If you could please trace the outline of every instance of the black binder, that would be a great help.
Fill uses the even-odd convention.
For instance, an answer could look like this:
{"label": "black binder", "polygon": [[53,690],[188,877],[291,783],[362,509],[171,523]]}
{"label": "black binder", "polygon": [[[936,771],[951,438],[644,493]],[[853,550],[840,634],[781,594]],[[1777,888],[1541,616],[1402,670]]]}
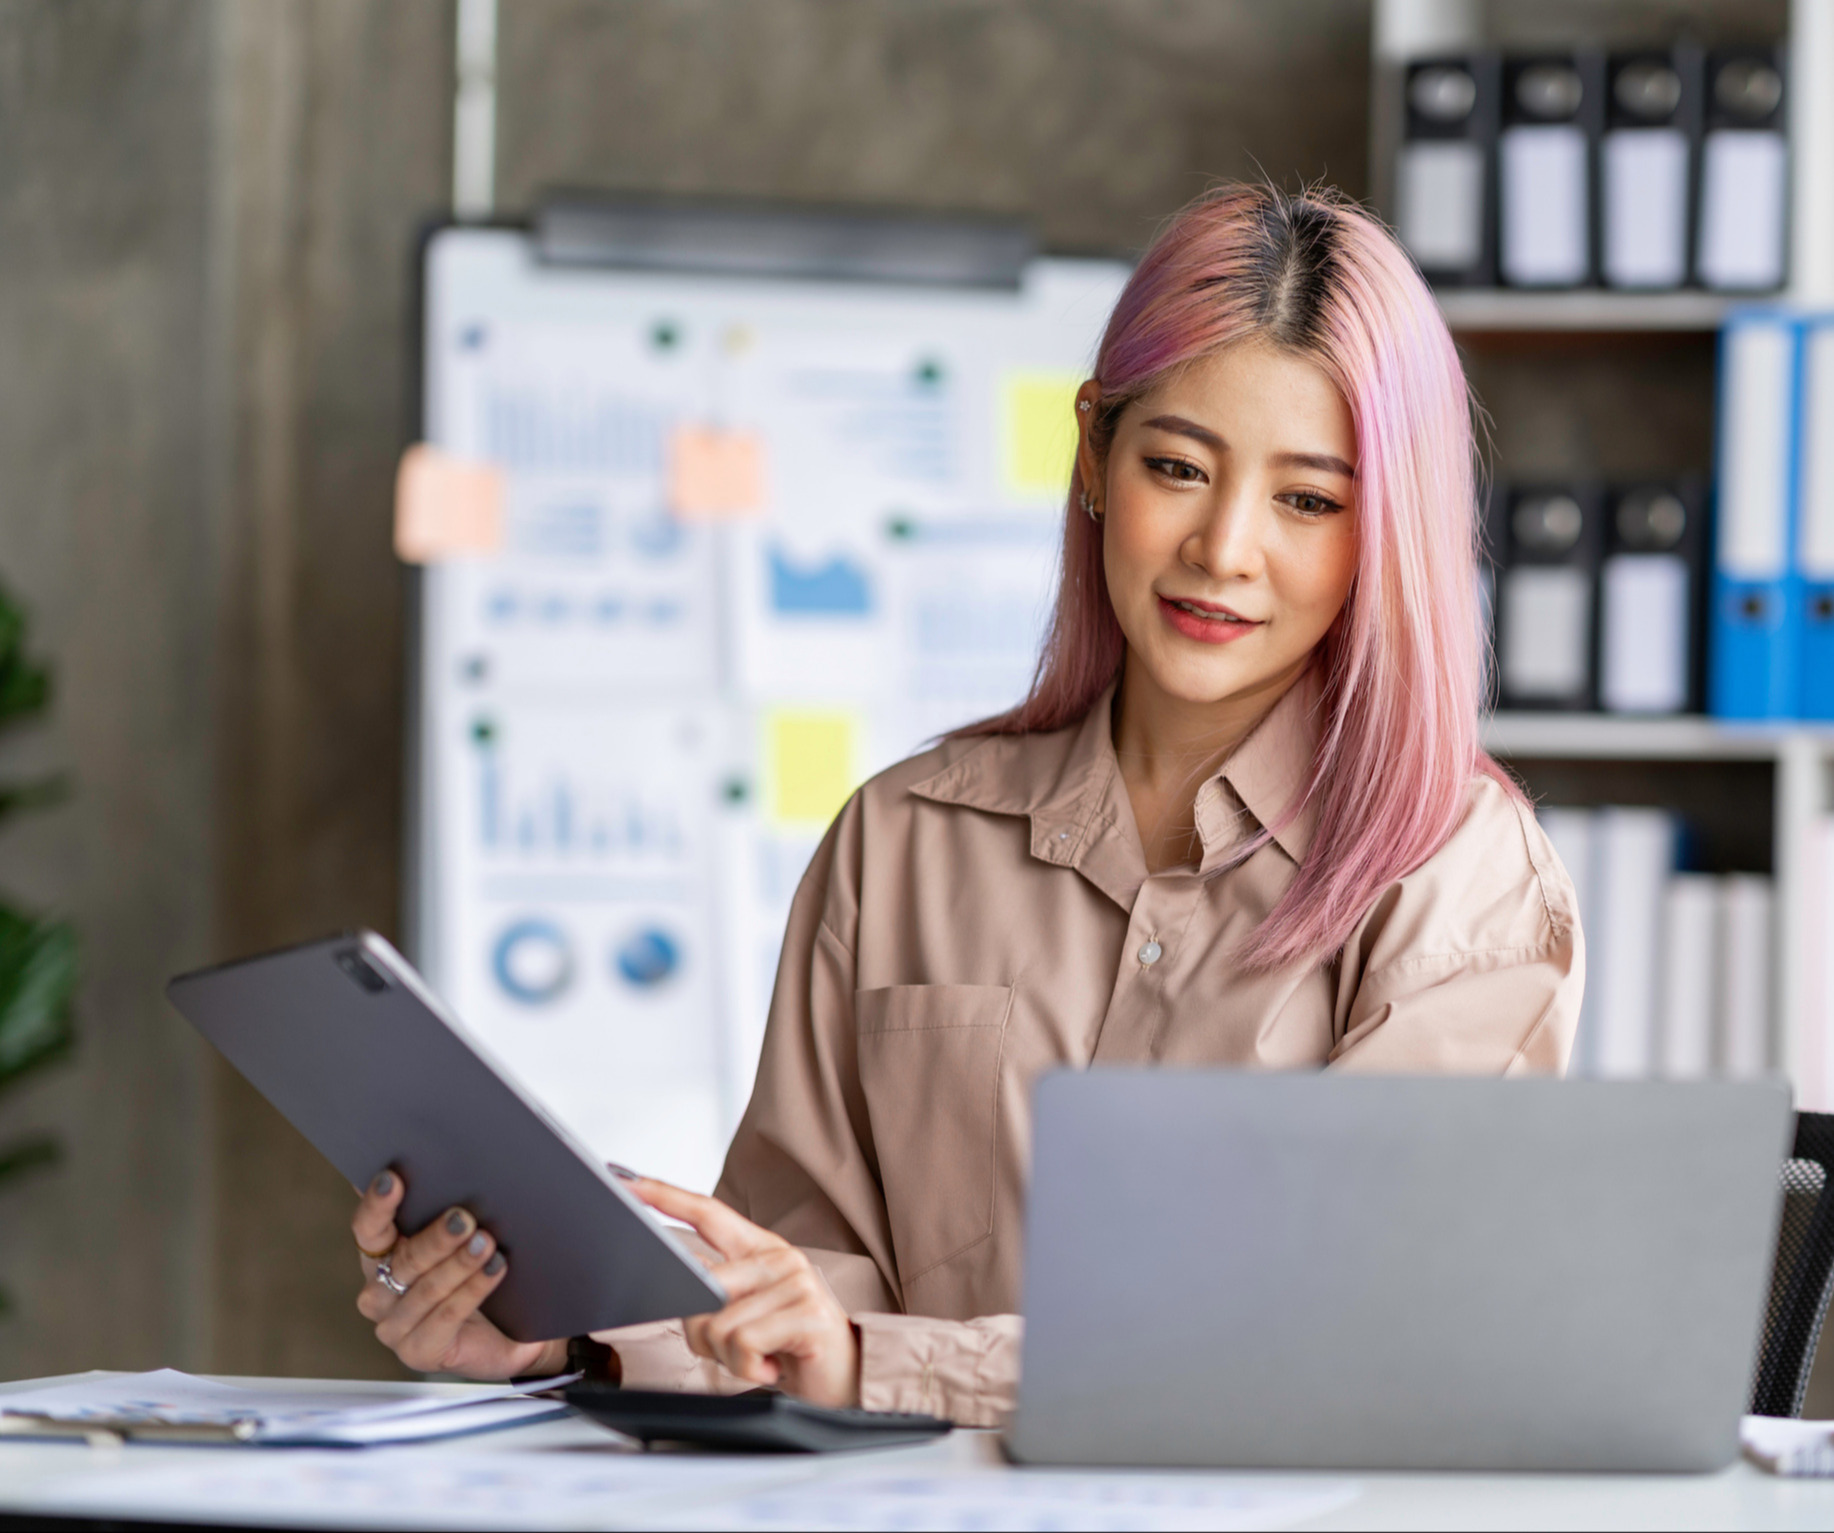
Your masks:
{"label": "black binder", "polygon": [[1510,487],[1495,497],[1492,545],[1497,551],[1495,627],[1498,706],[1507,709],[1590,710],[1595,704],[1596,613],[1599,566],[1604,544],[1604,495],[1602,487],[1582,482]]}
{"label": "black binder", "polygon": [[1604,57],[1589,49],[1566,54],[1511,57],[1503,65],[1502,125],[1498,142],[1498,264],[1502,281],[1513,286],[1544,288],[1582,287],[1596,280],[1596,155],[1604,121]]}
{"label": "black binder", "polygon": [[1599,158],[1600,274],[1607,286],[1634,289],[1674,289],[1687,282],[1693,241],[1693,206],[1702,119],[1703,59],[1698,48],[1683,43],[1668,52],[1648,51],[1611,56],[1606,69],[1606,127]]}
{"label": "black binder", "polygon": [[1782,287],[1786,275],[1789,178],[1786,126],[1788,107],[1783,48],[1744,48],[1716,51],[1707,58],[1695,276],[1706,287],[1728,291],[1767,291]]}
{"label": "black binder", "polygon": [[1616,488],[1608,495],[1604,558],[1599,586],[1598,702],[1604,711],[1653,714],[1697,712],[1703,708],[1709,546],[1706,527],[1707,494],[1703,481],[1691,480],[1641,482]]}
{"label": "black binder", "polygon": [[1499,63],[1494,55],[1482,53],[1414,61],[1406,70],[1404,131],[1398,148],[1395,179],[1397,232],[1429,280],[1439,286],[1492,286],[1495,282],[1495,140],[1498,119]]}

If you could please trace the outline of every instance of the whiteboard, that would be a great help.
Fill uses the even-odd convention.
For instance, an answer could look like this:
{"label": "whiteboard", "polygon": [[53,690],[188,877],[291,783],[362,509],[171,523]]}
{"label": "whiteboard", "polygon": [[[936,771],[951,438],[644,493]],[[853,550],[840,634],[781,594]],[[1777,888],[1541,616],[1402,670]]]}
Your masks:
{"label": "whiteboard", "polygon": [[1074,436],[1071,401],[1128,271],[1114,262],[1038,258],[1005,286],[820,280],[546,264],[529,232],[451,228],[432,235],[424,257],[423,437],[446,453],[500,465],[506,480],[501,551],[426,566],[419,586],[410,854],[410,943],[433,986],[542,1101],[607,1159],[709,1191],[751,1087],[789,902],[826,825],[852,787],[949,728],[1011,705],[1026,691],[1052,592]]}

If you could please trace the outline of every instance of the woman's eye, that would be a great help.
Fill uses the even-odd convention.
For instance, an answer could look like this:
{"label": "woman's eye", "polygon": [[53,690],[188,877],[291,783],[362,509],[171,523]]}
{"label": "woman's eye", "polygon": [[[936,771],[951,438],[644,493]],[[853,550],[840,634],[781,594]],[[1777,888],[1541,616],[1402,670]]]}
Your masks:
{"label": "woman's eye", "polygon": [[1202,470],[1195,464],[1183,459],[1159,457],[1151,457],[1145,460],[1148,467],[1155,472],[1179,482],[1195,482],[1203,477]]}
{"label": "woman's eye", "polygon": [[1278,497],[1304,515],[1315,516],[1342,509],[1340,504],[1324,496],[1310,492],[1295,492]]}

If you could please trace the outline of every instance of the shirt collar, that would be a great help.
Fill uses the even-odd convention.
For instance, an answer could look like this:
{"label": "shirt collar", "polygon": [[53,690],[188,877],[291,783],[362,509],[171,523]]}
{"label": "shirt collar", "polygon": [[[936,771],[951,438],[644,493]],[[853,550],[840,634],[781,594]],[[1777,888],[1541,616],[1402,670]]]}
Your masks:
{"label": "shirt collar", "polygon": [[[910,791],[933,801],[1031,818],[1031,855],[1055,864],[1076,868],[1127,909],[1147,874],[1113,747],[1111,717],[1115,686],[1109,685],[1079,722],[1049,733],[988,737]],[[1255,827],[1241,825],[1237,803],[1262,827],[1276,827],[1272,840],[1296,863],[1302,862],[1316,828],[1316,804],[1297,801],[1309,782],[1318,736],[1319,683],[1310,671],[1288,690],[1196,796],[1195,819],[1203,851],[1198,873],[1208,873],[1227,863]]]}
{"label": "shirt collar", "polygon": [[1200,871],[1207,872],[1226,859],[1239,841],[1220,784],[1225,784],[1259,825],[1272,831],[1272,840],[1297,864],[1303,863],[1317,828],[1317,797],[1302,798],[1309,786],[1318,743],[1322,689],[1314,670],[1310,669],[1282,696],[1196,797],[1196,823],[1204,851]]}

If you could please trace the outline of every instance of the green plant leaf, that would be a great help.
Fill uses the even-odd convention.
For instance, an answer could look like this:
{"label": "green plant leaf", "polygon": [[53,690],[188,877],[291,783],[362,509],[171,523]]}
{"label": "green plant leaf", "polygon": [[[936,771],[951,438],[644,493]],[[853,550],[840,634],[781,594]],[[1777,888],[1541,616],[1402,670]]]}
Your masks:
{"label": "green plant leaf", "polygon": [[42,1167],[57,1163],[62,1157],[62,1148],[55,1139],[47,1135],[28,1138],[14,1142],[0,1149],[0,1185],[20,1175]]}
{"label": "green plant leaf", "polygon": [[50,693],[49,673],[45,668],[21,665],[0,668],[0,727],[40,714],[47,705]]}
{"label": "green plant leaf", "polygon": [[70,779],[61,775],[35,781],[0,787],[0,824],[21,811],[52,807],[64,801],[71,795]]}
{"label": "green plant leaf", "polygon": [[25,656],[25,618],[22,610],[8,592],[0,588],[0,726],[40,713],[48,703],[50,692],[49,672],[46,667],[30,663]]}
{"label": "green plant leaf", "polygon": [[6,1087],[30,1071],[64,1054],[72,1044],[71,1008],[78,977],[78,943],[69,923],[36,920],[8,907],[0,906],[0,1087]]}

